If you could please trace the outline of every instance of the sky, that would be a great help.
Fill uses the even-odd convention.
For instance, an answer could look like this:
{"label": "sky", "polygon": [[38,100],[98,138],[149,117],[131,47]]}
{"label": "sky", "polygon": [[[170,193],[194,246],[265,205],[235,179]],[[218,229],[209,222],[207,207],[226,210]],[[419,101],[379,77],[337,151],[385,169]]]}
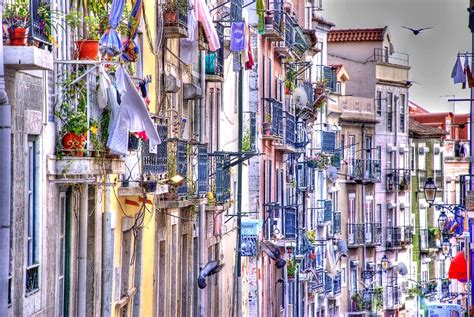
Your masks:
{"label": "sky", "polygon": [[[336,24],[335,29],[356,28],[370,28],[388,26],[395,51],[409,54],[411,68],[410,73],[410,80],[418,82],[410,87],[410,100],[431,111],[455,111],[459,113],[467,113],[469,109],[467,102],[448,102],[453,96],[445,97],[445,95],[455,95],[457,99],[470,97],[469,89],[463,90],[460,84],[454,85],[451,78],[451,74],[458,52],[471,51],[471,35],[468,25],[468,12],[469,0],[327,0],[323,0],[323,10],[321,14],[324,18]],[[433,29],[424,31],[415,37],[411,31],[401,28],[401,25],[414,28],[433,27]]]}

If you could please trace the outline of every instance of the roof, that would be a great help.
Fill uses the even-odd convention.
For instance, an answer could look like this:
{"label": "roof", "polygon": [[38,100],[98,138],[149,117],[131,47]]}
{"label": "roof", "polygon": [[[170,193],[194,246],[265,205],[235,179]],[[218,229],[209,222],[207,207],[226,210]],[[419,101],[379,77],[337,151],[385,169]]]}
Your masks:
{"label": "roof", "polygon": [[340,80],[346,81],[350,79],[346,69],[345,69],[344,65],[340,64],[331,64],[329,66],[335,69],[336,69],[337,79]]}
{"label": "roof", "polygon": [[383,41],[385,33],[386,33],[387,27],[382,28],[378,28],[356,29],[346,29],[332,30],[328,32],[328,36],[327,41],[330,42],[350,42],[373,41]]}
{"label": "roof", "polygon": [[325,25],[330,27],[334,27],[335,25],[335,24],[331,22],[326,20],[322,17],[321,16],[317,16],[313,19],[315,20],[320,24]]}
{"label": "roof", "polygon": [[445,136],[449,134],[447,131],[442,130],[438,128],[423,124],[416,120],[412,118],[410,118],[409,123],[409,131],[410,137],[421,138],[440,138]]}

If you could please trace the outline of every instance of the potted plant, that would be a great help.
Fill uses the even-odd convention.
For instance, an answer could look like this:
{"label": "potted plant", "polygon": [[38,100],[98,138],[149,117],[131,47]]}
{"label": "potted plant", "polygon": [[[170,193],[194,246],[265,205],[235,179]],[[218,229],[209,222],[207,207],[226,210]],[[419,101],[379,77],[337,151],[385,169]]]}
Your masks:
{"label": "potted plant", "polygon": [[80,157],[84,156],[84,150],[86,139],[86,134],[89,128],[88,126],[86,113],[79,109],[76,111],[70,111],[62,128],[63,135],[62,140],[63,149],[72,156],[76,156]]}
{"label": "potted plant", "polygon": [[30,21],[29,17],[30,5],[29,0],[17,0],[16,2],[10,3],[5,4],[3,15],[3,24],[6,25],[10,40],[9,44],[13,46],[23,46],[27,45],[28,26]]}
{"label": "potted plant", "polygon": [[265,116],[265,118],[263,124],[263,131],[264,135],[269,136],[271,135],[272,125],[272,117],[270,113],[266,113]]}
{"label": "potted plant", "polygon": [[295,279],[296,267],[293,260],[291,259],[289,260],[288,260],[286,265],[287,267],[287,275],[288,279]]}
{"label": "potted plant", "polygon": [[316,168],[321,171],[322,170],[326,169],[330,164],[330,160],[329,157],[323,156],[322,154],[318,153],[317,154],[311,157],[308,157],[306,160],[306,165],[311,168]]}
{"label": "potted plant", "polygon": [[297,74],[296,70],[290,68],[286,71],[285,86],[285,91],[286,95],[290,95],[294,90],[296,87],[296,82]]}
{"label": "potted plant", "polygon": [[306,233],[308,240],[313,244],[315,243],[316,239],[316,232],[313,230],[308,230]]}
{"label": "potted plant", "polygon": [[365,303],[363,297],[359,292],[355,292],[351,297],[351,301],[352,299],[354,306],[355,304],[356,309],[360,311],[364,309]]}
{"label": "potted plant", "polygon": [[172,25],[178,23],[178,15],[182,15],[187,16],[189,8],[189,2],[186,0],[169,0],[164,3],[162,7],[164,24],[167,25]]}
{"label": "potted plant", "polygon": [[66,16],[66,21],[72,31],[78,34],[81,29],[83,30],[82,39],[78,35],[78,40],[76,40],[77,55],[79,59],[84,60],[94,60],[98,58],[99,48],[99,40],[101,28],[101,18],[93,14],[87,16],[83,16],[83,14],[78,11],[71,10]]}
{"label": "potted plant", "polygon": [[157,181],[153,175],[149,174],[145,177],[147,178],[142,182],[142,186],[146,193],[148,193],[155,192],[157,188]]}

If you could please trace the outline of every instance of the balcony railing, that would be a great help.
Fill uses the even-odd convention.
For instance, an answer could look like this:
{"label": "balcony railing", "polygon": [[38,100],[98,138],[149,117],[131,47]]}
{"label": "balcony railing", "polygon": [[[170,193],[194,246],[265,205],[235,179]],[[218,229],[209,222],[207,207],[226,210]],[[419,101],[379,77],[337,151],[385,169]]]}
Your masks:
{"label": "balcony railing", "polygon": [[288,152],[295,152],[296,134],[296,129],[295,116],[288,112],[283,112],[283,116],[282,120],[283,124],[283,132],[284,138],[280,138],[276,139],[276,143],[275,145],[276,149]]}
{"label": "balcony railing", "polygon": [[436,280],[429,280],[431,281],[426,281],[421,283],[421,290],[422,294],[426,297],[430,297],[435,295],[437,292],[437,284]]}
{"label": "balcony railing", "polygon": [[293,50],[297,56],[301,57],[309,48],[310,46],[307,40],[302,28],[298,25],[296,25],[294,29],[295,31],[295,41],[293,46]]}
{"label": "balcony railing", "polygon": [[324,290],[325,294],[328,295],[333,292],[333,280],[329,275],[328,273],[325,273],[325,277]]}
{"label": "balcony railing", "polygon": [[380,309],[379,305],[383,302],[383,290],[380,288],[366,288],[368,289],[356,290],[350,290],[351,300],[351,312],[374,311]]}
{"label": "balcony railing", "polygon": [[342,280],[341,277],[341,272],[338,272],[335,277],[333,281],[333,291],[334,295],[337,295],[341,293]]}
{"label": "balcony railing", "polygon": [[208,160],[209,162],[208,156],[207,145],[205,144],[199,144],[198,146],[197,144],[198,152],[198,185],[197,187],[198,195],[205,195],[208,191],[209,180],[208,167]]}
{"label": "balcony railing", "polygon": [[387,49],[375,48],[374,49],[374,58],[376,62],[379,62],[391,64],[405,66],[409,66],[409,55],[405,53],[393,52]]}
{"label": "balcony railing", "polygon": [[309,192],[313,190],[314,188],[314,180],[315,174],[313,169],[307,166],[307,164],[301,162],[296,165],[297,186],[296,188],[298,192]]}
{"label": "balcony railing", "polygon": [[365,226],[365,232],[364,230],[365,236],[365,240],[367,244],[372,245],[380,245],[382,242],[382,224],[380,223],[366,223]]}
{"label": "balcony railing", "polygon": [[27,295],[32,293],[39,289],[39,264],[29,266],[26,270],[25,288],[25,292]]}
{"label": "balcony railing", "polygon": [[381,181],[381,161],[372,159],[353,159],[349,161],[348,174],[349,178],[355,181],[368,182],[372,182],[376,183]]}
{"label": "balcony railing", "polygon": [[427,251],[431,249],[436,249],[440,248],[441,244],[440,245],[440,240],[435,237],[430,231],[429,229],[420,229],[420,250],[425,251]]}
{"label": "balcony railing", "polygon": [[312,83],[308,81],[303,81],[303,84],[302,82],[301,87],[305,90],[308,100],[307,105],[308,107],[312,107],[315,101],[315,93],[314,88]]}
{"label": "balcony railing", "polygon": [[269,99],[264,99],[263,116],[264,124],[263,122],[264,127],[263,128],[264,136],[279,137],[283,137],[283,107],[282,103],[272,98],[267,98]]}
{"label": "balcony railing", "polygon": [[284,229],[284,234],[285,238],[290,239],[292,239],[296,238],[296,230],[297,226],[296,217],[296,211],[297,211],[295,207],[285,207],[284,210],[284,224],[285,222]]}
{"label": "balcony railing", "polygon": [[441,282],[441,298],[446,298],[450,296],[450,285],[451,283],[449,279],[442,279]]}
{"label": "balcony railing", "polygon": [[403,239],[402,238],[402,227],[398,226],[400,227],[387,227],[386,230],[386,247],[389,248],[394,248],[401,247]]}
{"label": "balcony railing", "polygon": [[364,229],[364,224],[348,224],[347,226],[348,242],[348,246],[352,247],[357,246],[358,246],[364,243],[364,233],[365,227]]}
{"label": "balcony railing", "polygon": [[295,39],[295,34],[294,27],[296,23],[292,17],[285,13],[285,37],[284,42],[285,40],[285,46],[291,49],[293,46]]}
{"label": "balcony railing", "polygon": [[403,244],[405,245],[409,245],[413,243],[414,229],[414,227],[412,226],[404,226],[403,229]]}
{"label": "balcony railing", "polygon": [[461,205],[466,208],[467,206],[467,195],[470,189],[470,178],[472,178],[468,175],[461,175],[460,178],[460,188],[459,199],[460,205]]}
{"label": "balcony railing", "polygon": [[242,150],[244,152],[249,152],[253,153],[257,152],[257,146],[256,142],[257,134],[257,128],[256,113],[254,112],[249,112],[244,114],[244,132]]}
{"label": "balcony railing", "polygon": [[43,44],[50,45],[51,43],[50,39],[47,33],[47,27],[51,28],[51,22],[49,16],[51,15],[50,8],[50,0],[30,0],[30,36],[32,40],[37,41]]}
{"label": "balcony railing", "polygon": [[411,171],[407,169],[389,169],[391,170],[387,170],[386,177],[386,187],[387,191],[394,192],[398,191],[409,190],[410,186],[411,175]]}
{"label": "balcony railing", "polygon": [[295,148],[299,149],[304,148],[305,148],[309,141],[308,135],[306,129],[306,123],[304,122],[296,122],[296,135]]}
{"label": "balcony railing", "polygon": [[209,159],[209,171],[210,189],[214,192],[217,205],[218,204],[223,204],[229,200],[231,196],[230,164],[230,159],[229,155],[223,154],[216,154],[208,154]]}
{"label": "balcony railing", "polygon": [[401,289],[397,286],[392,286],[388,285],[384,290],[385,298],[384,305],[384,309],[395,309],[399,308],[401,296]]}
{"label": "balcony railing", "polygon": [[157,124],[157,130],[159,135],[162,142],[154,149],[150,149],[148,142],[144,142],[142,149],[143,171],[146,174],[165,174],[168,169],[168,141],[167,143],[168,135],[168,127],[166,123],[162,124]]}

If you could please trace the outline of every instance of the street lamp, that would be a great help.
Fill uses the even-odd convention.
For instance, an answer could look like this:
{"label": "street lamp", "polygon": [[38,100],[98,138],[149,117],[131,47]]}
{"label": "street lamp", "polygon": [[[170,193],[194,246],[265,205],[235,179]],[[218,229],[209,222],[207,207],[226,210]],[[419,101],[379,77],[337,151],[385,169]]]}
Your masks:
{"label": "street lamp", "polygon": [[383,270],[386,271],[388,270],[390,263],[390,262],[386,254],[385,253],[381,260],[381,265]]}
{"label": "street lamp", "polygon": [[446,223],[448,221],[448,217],[445,212],[446,211],[441,211],[441,212],[438,218],[438,227],[444,234]]}
{"label": "street lamp", "polygon": [[428,178],[424,186],[424,191],[425,199],[430,205],[433,204],[436,197],[437,189],[436,185],[433,180],[433,178]]}
{"label": "street lamp", "polygon": [[442,243],[442,251],[443,255],[447,256],[450,253],[451,245],[448,239],[446,237]]}

